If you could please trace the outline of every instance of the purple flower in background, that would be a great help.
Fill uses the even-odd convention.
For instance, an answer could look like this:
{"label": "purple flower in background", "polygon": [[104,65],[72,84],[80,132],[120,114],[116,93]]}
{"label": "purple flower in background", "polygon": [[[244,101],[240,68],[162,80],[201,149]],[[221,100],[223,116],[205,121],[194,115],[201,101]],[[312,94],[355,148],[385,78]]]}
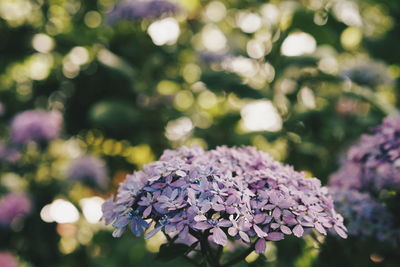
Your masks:
{"label": "purple flower in background", "polygon": [[52,111],[48,112],[40,110],[28,110],[16,115],[11,124],[11,137],[12,141],[18,144],[26,144],[32,141],[41,144],[45,144],[50,141],[59,137],[61,131],[63,119],[61,114],[56,111]]}
{"label": "purple flower in background", "polygon": [[372,135],[365,135],[353,146],[348,150],[346,160],[338,171],[330,177],[330,186],[348,189],[356,189],[368,192],[377,192],[383,189],[400,189],[400,116],[386,118],[380,126],[376,128]]}
{"label": "purple flower in background", "polygon": [[6,143],[2,141],[0,141],[0,163],[5,163],[12,164],[17,162],[21,159],[22,155],[20,151]]}
{"label": "purple flower in background", "polygon": [[394,222],[395,222],[393,214],[381,203],[374,199],[368,193],[361,193],[355,190],[343,190],[335,188],[337,189],[331,189],[335,202],[335,206],[340,213],[344,216],[348,230],[349,235],[358,236],[365,239],[372,238],[382,241],[394,244],[399,244],[400,240],[400,229],[396,229]]}
{"label": "purple flower in background", "polygon": [[72,161],[67,171],[67,175],[69,179],[82,182],[92,186],[103,188],[107,185],[107,170],[103,161],[98,158],[91,156],[84,156],[79,158]]}
{"label": "purple flower in background", "polygon": [[153,19],[157,19],[166,16],[173,15],[179,12],[180,8],[175,4],[166,0],[126,0],[116,5],[112,11],[108,15],[107,19],[110,24],[115,23],[122,20],[132,20]]}
{"label": "purple flower in background", "polygon": [[22,194],[14,193],[9,193],[0,199],[0,226],[9,226],[14,220],[19,218],[23,218],[30,213],[31,209],[31,202],[28,197]]}
{"label": "purple flower in background", "polygon": [[349,79],[353,82],[362,86],[368,86],[373,88],[382,85],[389,85],[393,84],[393,79],[391,78],[386,65],[380,62],[369,60],[359,60],[354,63],[343,70],[341,74],[344,78]]}
{"label": "purple flower in background", "polygon": [[103,206],[103,216],[107,224],[111,223],[115,227],[114,236],[120,236],[128,225],[135,235],[141,235],[152,223],[155,229],[146,234],[146,239],[160,231],[172,238],[176,237],[177,242],[196,238],[224,246],[236,240],[241,240],[247,244],[257,240],[257,252],[265,251],[266,240],[275,241],[284,239],[284,235],[302,236],[306,229],[316,229],[323,234],[332,229],[345,239],[347,230],[343,224],[343,218],[333,209],[333,201],[317,178],[306,178],[304,174],[294,171],[292,167],[283,165],[273,159],[267,154],[251,147],[231,148],[218,146],[215,150],[205,151],[198,147],[192,148],[183,147],[177,150],[166,150],[158,161],[143,166],[143,170],[128,176],[126,181],[120,185],[116,197],[108,200]]}
{"label": "purple flower in background", "polygon": [[3,267],[17,267],[19,266],[17,258],[12,254],[8,252],[3,252],[5,251],[1,252],[0,253],[0,266]]}

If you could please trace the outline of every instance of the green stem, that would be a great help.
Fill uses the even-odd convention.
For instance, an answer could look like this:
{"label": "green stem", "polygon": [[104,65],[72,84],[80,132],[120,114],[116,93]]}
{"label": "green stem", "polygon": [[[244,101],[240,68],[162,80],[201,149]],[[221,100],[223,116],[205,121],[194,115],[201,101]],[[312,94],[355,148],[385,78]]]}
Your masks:
{"label": "green stem", "polygon": [[378,98],[374,92],[368,88],[356,86],[352,85],[352,86],[344,91],[348,93],[352,94],[358,97],[362,98],[373,105],[379,109],[384,113],[387,115],[395,115],[399,113],[399,112],[394,106],[389,103]]}
{"label": "green stem", "polygon": [[224,264],[220,265],[221,267],[225,267],[232,266],[244,260],[248,255],[254,251],[256,242],[259,240],[257,239],[249,248],[244,251],[238,256],[236,257]]}

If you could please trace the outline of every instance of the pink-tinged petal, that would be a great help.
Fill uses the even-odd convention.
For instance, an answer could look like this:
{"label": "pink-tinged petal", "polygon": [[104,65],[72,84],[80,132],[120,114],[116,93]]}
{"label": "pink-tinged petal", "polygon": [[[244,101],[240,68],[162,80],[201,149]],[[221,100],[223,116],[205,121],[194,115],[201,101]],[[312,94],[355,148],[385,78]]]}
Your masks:
{"label": "pink-tinged petal", "polygon": [[228,227],[232,226],[232,223],[228,220],[222,220],[218,222],[218,226],[221,227]]}
{"label": "pink-tinged petal", "polygon": [[228,230],[228,234],[232,236],[232,237],[236,236],[238,232],[237,228],[234,227],[230,227]]}
{"label": "pink-tinged petal", "polygon": [[263,223],[265,221],[266,217],[264,214],[258,214],[254,216],[254,222],[257,224]]}
{"label": "pink-tinged petal", "polygon": [[167,233],[171,233],[177,231],[177,228],[175,226],[168,224],[166,225],[165,226],[165,232]]}
{"label": "pink-tinged petal", "polygon": [[217,211],[221,211],[225,210],[225,206],[221,204],[214,204],[212,205],[214,210]]}
{"label": "pink-tinged petal", "polygon": [[235,202],[236,198],[234,195],[231,195],[227,198],[226,203],[227,205],[231,205]]}
{"label": "pink-tinged petal", "polygon": [[279,241],[284,239],[284,235],[280,232],[270,232],[266,238],[271,241]]}
{"label": "pink-tinged petal", "polygon": [[273,211],[272,215],[275,219],[279,220],[281,215],[282,214],[280,209],[279,208],[275,208]]}
{"label": "pink-tinged petal", "polygon": [[314,223],[314,225],[318,232],[319,232],[324,235],[328,234],[327,233],[324,227],[318,222]]}
{"label": "pink-tinged petal", "polygon": [[275,208],[276,206],[272,204],[269,204],[263,207],[265,208],[263,209],[267,210],[271,210]]}
{"label": "pink-tinged petal", "polygon": [[186,184],[186,181],[182,179],[178,179],[178,180],[170,184],[173,186],[176,187],[181,187]]}
{"label": "pink-tinged petal", "polygon": [[276,229],[280,227],[280,224],[276,223],[271,223],[271,225],[270,225],[272,229]]}
{"label": "pink-tinged petal", "polygon": [[288,227],[284,225],[282,225],[281,224],[280,229],[283,233],[288,235],[292,233],[291,229]]}
{"label": "pink-tinged petal", "polygon": [[149,206],[145,209],[143,213],[143,217],[145,217],[145,218],[149,216],[152,210],[152,206],[151,205]]}
{"label": "pink-tinged petal", "polygon": [[195,223],[193,227],[199,230],[205,230],[211,228],[211,225],[207,222],[199,222]]}
{"label": "pink-tinged petal", "polygon": [[212,234],[213,240],[216,244],[218,244],[224,246],[227,244],[227,237],[225,233],[218,227],[212,229],[213,235]]}
{"label": "pink-tinged petal", "polygon": [[201,214],[200,215],[196,215],[194,218],[194,219],[196,222],[205,221],[207,220],[206,216],[205,216]]}
{"label": "pink-tinged petal", "polygon": [[267,236],[267,232],[266,234],[263,230],[262,232],[262,229],[256,225],[253,225],[253,229],[254,229],[258,237],[262,238]]}
{"label": "pink-tinged petal", "polygon": [[255,247],[255,249],[256,253],[261,254],[265,253],[266,247],[266,241],[264,239],[260,239],[256,242]]}
{"label": "pink-tinged petal", "polygon": [[248,243],[250,243],[250,239],[248,235],[244,232],[243,231],[239,231],[239,235],[242,239],[244,241]]}
{"label": "pink-tinged petal", "polygon": [[303,227],[299,224],[295,226],[292,231],[293,231],[293,233],[296,237],[300,237],[303,236],[304,232],[304,231]]}
{"label": "pink-tinged petal", "polygon": [[345,239],[348,237],[347,233],[341,228],[339,226],[335,225],[334,224],[334,229],[339,236]]}

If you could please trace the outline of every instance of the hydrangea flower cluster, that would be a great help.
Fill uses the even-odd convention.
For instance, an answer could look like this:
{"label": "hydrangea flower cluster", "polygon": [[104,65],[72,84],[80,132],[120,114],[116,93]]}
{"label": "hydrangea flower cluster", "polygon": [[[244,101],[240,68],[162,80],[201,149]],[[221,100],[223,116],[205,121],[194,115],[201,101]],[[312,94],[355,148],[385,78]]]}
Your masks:
{"label": "hydrangea flower cluster", "polygon": [[0,163],[15,163],[20,160],[22,156],[21,152],[14,148],[8,144],[2,141],[0,141]]}
{"label": "hydrangea flower cluster", "polygon": [[350,79],[353,82],[359,85],[364,86],[368,86],[374,88],[380,85],[389,85],[393,83],[393,79],[389,75],[386,65],[382,63],[370,60],[359,60],[359,61],[345,69],[343,71],[341,74],[344,78]]}
{"label": "hydrangea flower cluster", "polygon": [[13,221],[18,218],[22,218],[29,214],[31,210],[31,202],[28,197],[22,194],[14,193],[9,193],[3,197],[0,201],[0,226],[6,226],[6,227],[10,226]]}
{"label": "hydrangea flower cluster", "polygon": [[62,115],[56,111],[52,111],[48,112],[40,110],[28,110],[16,115],[11,124],[11,138],[15,143],[20,144],[26,144],[30,142],[36,142],[40,144],[46,144],[47,142],[56,138],[60,135],[63,120],[62,119]]}
{"label": "hydrangea flower cluster", "polygon": [[[143,171],[138,171],[128,176],[125,182],[120,185],[116,198],[108,199],[103,206],[103,214],[106,224],[111,224],[116,228],[113,235],[118,238],[128,226],[134,235],[139,236],[148,229],[146,239],[161,231],[171,238],[175,237],[181,240],[188,240],[193,237],[197,239],[206,238],[212,243],[224,246],[228,244],[228,240],[240,240],[248,244],[259,253],[264,253],[267,241],[276,241],[284,239],[285,235],[293,235],[300,237],[310,230],[315,229],[322,234],[327,234],[327,230],[333,230],[343,238],[347,236],[342,216],[334,210],[333,201],[317,178],[306,178],[304,174],[299,172],[274,160],[267,154],[251,147],[229,148],[224,146],[208,151],[197,147],[191,148],[183,147],[177,150],[166,150],[159,160],[143,167]],[[154,228],[149,230],[152,223]]]}
{"label": "hydrangea flower cluster", "polygon": [[164,16],[173,15],[179,12],[180,8],[175,4],[166,0],[126,0],[116,5],[112,11],[108,15],[108,22],[112,24],[122,20],[133,20],[152,19],[156,19],[160,18]]}
{"label": "hydrangea flower cluster", "polygon": [[370,192],[377,192],[383,189],[400,189],[400,116],[386,118],[382,124],[375,131],[373,135],[365,135],[361,137],[360,141],[349,149],[346,160],[338,172],[332,175],[330,179],[330,186],[348,189],[355,189]]}
{"label": "hydrangea flower cluster", "polygon": [[8,252],[0,252],[0,266],[5,267],[17,267],[19,266],[18,261],[15,256]]}
{"label": "hydrangea flower cluster", "polygon": [[69,167],[67,171],[67,176],[68,174],[69,179],[82,182],[92,186],[103,188],[107,183],[107,170],[103,161],[96,157],[90,156],[85,156],[77,159],[72,162]]}
{"label": "hydrangea flower cluster", "polygon": [[375,238],[380,241],[384,241],[394,244],[400,244],[400,230],[398,226],[394,225],[394,219],[396,215],[384,204],[379,199],[379,194],[383,189],[400,191],[400,116],[386,118],[380,126],[376,128],[372,135],[365,135],[361,137],[360,141],[350,148],[347,153],[347,157],[339,170],[330,177],[329,183],[332,191],[335,192],[333,196],[338,210],[344,217],[348,223],[349,234],[363,238]]}
{"label": "hydrangea flower cluster", "polygon": [[359,236],[363,238],[375,238],[379,241],[397,243],[400,239],[400,230],[395,228],[393,214],[381,203],[376,200],[366,193],[361,193],[355,190],[332,189],[331,192],[335,201],[335,206],[347,221],[348,234],[354,236]]}

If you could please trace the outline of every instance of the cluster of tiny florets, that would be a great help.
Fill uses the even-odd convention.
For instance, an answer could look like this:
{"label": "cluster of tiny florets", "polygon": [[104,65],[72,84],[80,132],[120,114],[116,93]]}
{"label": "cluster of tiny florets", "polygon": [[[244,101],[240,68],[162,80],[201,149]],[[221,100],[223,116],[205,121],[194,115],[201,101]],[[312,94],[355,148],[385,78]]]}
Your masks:
{"label": "cluster of tiny florets", "polygon": [[364,239],[373,238],[377,240],[396,244],[400,244],[400,229],[394,223],[395,214],[378,197],[383,190],[396,192],[400,190],[400,116],[386,118],[382,124],[376,128],[372,135],[365,135],[361,137],[360,141],[350,148],[347,153],[347,156],[340,169],[330,177],[330,187],[338,210],[345,218],[350,235],[357,236]]}
{"label": "cluster of tiny florets", "polygon": [[384,204],[381,203],[372,197],[367,193],[361,193],[355,190],[346,190],[336,188],[331,190],[332,195],[335,201],[335,207],[343,216],[346,220],[346,225],[350,236],[358,236],[364,239],[376,239],[380,241],[396,244],[400,241],[400,230],[395,228],[394,221],[395,221],[392,212],[387,209]]}
{"label": "cluster of tiny florets", "polygon": [[375,131],[373,135],[365,135],[361,137],[360,141],[350,148],[347,154],[347,158],[338,172],[333,175],[330,179],[330,186],[348,189],[355,189],[370,192],[377,192],[383,189],[400,189],[400,116],[386,118],[382,124]]}
{"label": "cluster of tiny florets", "polygon": [[107,224],[111,223],[115,227],[114,236],[120,236],[128,226],[136,236],[140,236],[153,224],[154,228],[146,233],[146,239],[161,231],[171,237],[176,237],[180,240],[186,240],[204,234],[208,235],[210,241],[223,246],[227,245],[228,240],[240,240],[247,244],[256,239],[255,250],[260,253],[264,252],[267,240],[276,241],[283,239],[285,235],[293,235],[300,237],[307,231],[314,228],[323,235],[333,228],[341,237],[346,238],[346,230],[341,216],[335,212],[332,199],[327,194],[327,189],[322,187],[318,179],[305,177],[303,173],[296,172],[290,167],[273,160],[270,156],[251,147],[233,148],[219,147],[214,150],[206,151],[200,148],[188,148],[184,147],[177,150],[166,150],[158,161],[144,166],[142,170],[128,176],[125,182],[120,185],[117,196],[106,201],[103,207],[103,215]]}
{"label": "cluster of tiny florets", "polygon": [[104,188],[107,184],[107,170],[105,165],[103,161],[97,157],[91,156],[85,156],[76,159],[72,161],[67,171],[68,178],[74,181],[78,181],[95,187]]}
{"label": "cluster of tiny florets", "polygon": [[17,219],[22,219],[30,213],[31,209],[31,203],[30,199],[26,196],[22,194],[16,193],[8,193],[0,199],[0,226],[8,227]]}
{"label": "cluster of tiny florets", "polygon": [[123,20],[133,20],[152,19],[156,19],[160,18],[164,16],[173,15],[179,12],[180,8],[175,4],[166,0],[127,0],[116,5],[113,10],[109,13],[107,18],[109,23],[114,23]]}
{"label": "cluster of tiny florets", "polygon": [[52,111],[48,112],[40,110],[28,110],[16,115],[11,124],[11,138],[14,143],[19,144],[26,144],[30,142],[36,142],[40,144],[45,144],[50,141],[54,139],[59,137],[62,127],[62,121],[63,123],[62,115],[56,111]]}

